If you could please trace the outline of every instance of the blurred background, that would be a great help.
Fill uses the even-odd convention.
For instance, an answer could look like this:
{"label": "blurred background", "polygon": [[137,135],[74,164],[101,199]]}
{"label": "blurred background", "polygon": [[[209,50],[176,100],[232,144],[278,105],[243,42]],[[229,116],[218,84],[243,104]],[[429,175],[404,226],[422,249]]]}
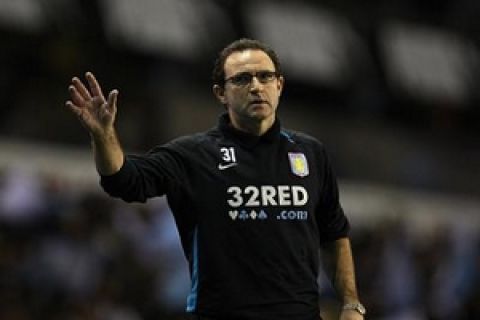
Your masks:
{"label": "blurred background", "polygon": [[[126,152],[141,152],[180,135],[212,128],[222,110],[211,93],[210,73],[218,50],[239,37],[254,37],[269,43],[280,56],[287,81],[279,112],[284,126],[309,133],[324,142],[331,154],[339,178],[342,203],[353,225],[352,236],[360,295],[369,312],[367,319],[480,319],[480,106],[480,2],[475,0],[308,1],[158,0],[0,0],[0,239],[0,320],[48,319],[108,319],[117,320],[182,319],[189,285],[187,266],[170,213],[164,199],[156,199],[144,205],[128,204],[107,197],[100,189],[89,146],[89,137],[77,120],[64,106],[71,78],[92,70],[107,92],[114,88],[120,90],[117,129]],[[339,309],[330,285],[320,277],[321,299],[325,320],[334,319]]]}

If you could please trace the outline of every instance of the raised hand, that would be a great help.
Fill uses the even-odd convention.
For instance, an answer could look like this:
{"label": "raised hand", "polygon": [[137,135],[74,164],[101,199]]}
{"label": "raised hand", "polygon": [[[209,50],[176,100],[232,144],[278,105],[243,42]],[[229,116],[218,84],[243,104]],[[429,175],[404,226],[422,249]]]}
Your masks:
{"label": "raised hand", "polygon": [[86,79],[89,87],[87,88],[78,77],[74,77],[69,88],[71,99],[65,103],[79,119],[82,124],[89,132],[92,136],[99,138],[107,135],[113,131],[113,126],[115,119],[117,108],[116,103],[118,94],[117,90],[111,90],[108,96],[108,100],[105,99],[100,86],[97,80],[91,72],[86,72]]}
{"label": "raised hand", "polygon": [[92,138],[92,143],[97,170],[100,174],[109,175],[116,173],[121,168],[124,158],[124,154],[115,132],[114,124],[117,108],[116,103],[118,94],[118,90],[112,90],[108,96],[108,100],[104,97],[101,87],[91,72],[86,72],[86,79],[89,87],[87,88],[78,77],[74,77],[69,88],[71,99],[65,104],[76,114],[80,121],[89,132]]}

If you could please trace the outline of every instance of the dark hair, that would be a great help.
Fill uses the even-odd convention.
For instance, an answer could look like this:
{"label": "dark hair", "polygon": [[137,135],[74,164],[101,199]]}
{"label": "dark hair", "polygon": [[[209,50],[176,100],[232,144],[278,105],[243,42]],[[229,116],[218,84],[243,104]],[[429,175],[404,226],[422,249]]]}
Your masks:
{"label": "dark hair", "polygon": [[275,70],[278,74],[281,74],[281,69],[280,62],[277,55],[274,50],[264,43],[260,41],[246,38],[242,38],[231,43],[222,50],[219,54],[214,64],[212,75],[212,79],[213,83],[219,85],[223,87],[225,83],[225,72],[224,68],[225,62],[230,55],[235,52],[239,52],[247,50],[260,50],[266,53],[270,58],[274,64]]}

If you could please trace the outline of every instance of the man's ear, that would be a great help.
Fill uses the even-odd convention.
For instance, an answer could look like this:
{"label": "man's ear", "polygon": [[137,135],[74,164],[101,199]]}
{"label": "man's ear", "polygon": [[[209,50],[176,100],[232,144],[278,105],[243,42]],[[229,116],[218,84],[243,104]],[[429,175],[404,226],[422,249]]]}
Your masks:
{"label": "man's ear", "polygon": [[225,93],[224,87],[221,86],[217,84],[216,83],[213,87],[213,92],[215,96],[219,101],[221,103],[224,105],[226,105],[226,98],[224,93]]}
{"label": "man's ear", "polygon": [[285,80],[283,76],[279,76],[278,79],[277,84],[277,88],[279,93],[279,97],[280,96],[283,90],[284,84],[285,84]]}

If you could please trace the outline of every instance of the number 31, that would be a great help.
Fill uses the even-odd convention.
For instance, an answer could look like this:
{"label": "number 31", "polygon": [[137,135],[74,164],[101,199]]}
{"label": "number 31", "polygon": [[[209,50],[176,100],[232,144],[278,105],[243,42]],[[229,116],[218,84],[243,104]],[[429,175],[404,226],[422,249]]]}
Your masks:
{"label": "number 31", "polygon": [[226,162],[236,162],[235,151],[233,147],[228,147],[230,148],[224,147],[223,146],[220,150],[220,151],[222,154],[222,160]]}

